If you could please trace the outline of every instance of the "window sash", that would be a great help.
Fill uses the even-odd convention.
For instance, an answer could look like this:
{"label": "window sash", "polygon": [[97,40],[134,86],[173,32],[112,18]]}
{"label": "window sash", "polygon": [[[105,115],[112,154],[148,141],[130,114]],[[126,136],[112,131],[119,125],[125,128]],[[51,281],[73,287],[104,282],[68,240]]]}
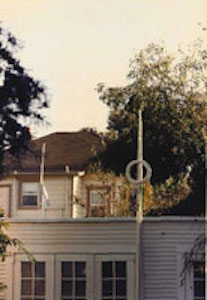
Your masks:
{"label": "window sash", "polygon": [[[45,270],[46,266],[45,262],[21,262],[21,299],[45,299],[46,293],[46,281]],[[40,264],[44,266],[43,272],[42,276],[37,276],[37,267],[41,265]],[[24,270],[23,266],[28,268],[29,270],[28,274],[26,274],[28,276],[24,276],[25,274],[23,274],[25,270]]]}
{"label": "window sash", "polygon": [[21,206],[24,207],[38,207],[39,205],[40,191],[40,187],[38,182],[22,182],[21,187]]}

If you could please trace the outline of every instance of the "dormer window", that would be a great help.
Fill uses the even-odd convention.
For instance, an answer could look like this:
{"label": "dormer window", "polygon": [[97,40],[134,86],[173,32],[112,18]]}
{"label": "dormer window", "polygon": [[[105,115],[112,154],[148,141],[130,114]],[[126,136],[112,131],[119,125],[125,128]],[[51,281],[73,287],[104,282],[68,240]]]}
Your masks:
{"label": "dormer window", "polygon": [[40,190],[39,183],[37,182],[22,182],[21,187],[21,200],[20,198],[21,203],[21,207],[28,208],[37,208],[39,205],[39,198]]}
{"label": "dormer window", "polygon": [[110,212],[110,188],[107,186],[91,186],[87,187],[88,191],[87,208],[87,214],[88,216],[97,217],[102,217],[109,214]]}
{"label": "dormer window", "polygon": [[90,191],[90,206],[94,207],[99,206],[97,207],[104,206],[105,201],[104,200],[104,195],[108,192],[105,190],[101,190],[103,191],[96,189]]}

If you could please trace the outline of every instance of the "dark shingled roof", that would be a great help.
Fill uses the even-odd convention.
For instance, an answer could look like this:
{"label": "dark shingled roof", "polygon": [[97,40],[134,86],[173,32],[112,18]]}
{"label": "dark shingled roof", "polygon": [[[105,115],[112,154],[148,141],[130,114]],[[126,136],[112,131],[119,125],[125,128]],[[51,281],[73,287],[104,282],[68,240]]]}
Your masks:
{"label": "dark shingled roof", "polygon": [[15,170],[25,172],[39,172],[40,167],[41,155],[41,151],[43,143],[46,143],[45,168],[46,172],[65,172],[65,166],[68,165],[71,171],[80,171],[85,170],[88,164],[96,155],[101,153],[104,151],[104,147],[102,143],[101,138],[98,134],[84,130],[77,132],[59,132],[48,135],[31,141],[29,145],[30,151],[25,152],[19,159],[10,157],[7,157],[4,164],[6,173],[10,173],[10,172]]}

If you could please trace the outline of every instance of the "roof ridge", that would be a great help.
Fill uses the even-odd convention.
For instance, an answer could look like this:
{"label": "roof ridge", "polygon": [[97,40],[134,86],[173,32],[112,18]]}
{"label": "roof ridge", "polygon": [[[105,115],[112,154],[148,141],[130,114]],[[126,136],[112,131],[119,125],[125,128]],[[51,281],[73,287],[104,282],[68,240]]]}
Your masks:
{"label": "roof ridge", "polygon": [[99,134],[98,132],[83,130],[85,129],[82,129],[78,131],[59,131],[53,132],[49,134],[36,138],[35,138],[30,141],[35,141],[47,138],[47,137],[52,136],[63,134],[63,135],[66,134],[80,134],[82,133],[92,135],[100,138]]}

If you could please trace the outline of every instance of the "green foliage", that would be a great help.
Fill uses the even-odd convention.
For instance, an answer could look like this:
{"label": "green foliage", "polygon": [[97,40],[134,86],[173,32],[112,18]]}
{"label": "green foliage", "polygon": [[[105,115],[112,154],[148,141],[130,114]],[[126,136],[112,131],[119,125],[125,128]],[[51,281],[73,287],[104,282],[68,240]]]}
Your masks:
{"label": "green foliage", "polygon": [[44,86],[39,81],[32,78],[29,73],[21,64],[17,57],[17,52],[20,48],[20,44],[12,34],[3,29],[0,24],[0,174],[3,170],[2,163],[3,155],[6,150],[13,155],[17,155],[20,151],[26,147],[31,137],[28,123],[31,124],[31,122],[43,121],[44,117],[41,110],[48,107],[48,102]]}
{"label": "green foliage", "polygon": [[151,193],[150,197],[147,197],[147,184],[144,190],[144,213],[147,214],[154,215],[152,214],[159,215],[165,214],[170,211],[172,207],[174,207],[183,201],[188,197],[190,193],[190,189],[187,176],[180,175],[179,178],[174,179],[173,177],[168,178],[164,183],[155,184],[154,186],[150,185],[151,189]]}
{"label": "green foliage", "polygon": [[[8,248],[14,247],[25,254],[29,260],[34,261],[34,258],[32,254],[28,252],[24,245],[20,240],[15,238],[11,238],[8,233],[9,223],[6,221],[5,220],[3,215],[4,215],[3,211],[0,207],[0,262],[3,262],[9,254],[8,250],[10,249]],[[6,285],[0,282],[0,292],[6,289],[7,287]]]}
{"label": "green foliage", "polygon": [[[6,171],[3,167],[3,160],[5,152],[9,153],[14,156],[17,156],[21,151],[27,148],[28,143],[31,138],[29,126],[33,120],[33,122],[44,121],[42,110],[48,107],[48,100],[46,95],[45,88],[39,81],[32,78],[29,73],[21,64],[15,52],[20,49],[20,45],[16,38],[9,32],[3,29],[0,24],[0,175]],[[3,219],[3,211],[0,209],[0,261],[4,261],[9,253],[8,250],[11,247],[16,247],[27,255],[29,259],[33,259],[29,252],[25,248],[22,242],[15,238],[11,238],[7,232],[9,224]],[[0,290],[7,288],[1,282],[0,285]]]}
{"label": "green foliage", "polygon": [[171,177],[175,180],[179,180],[180,174],[188,174],[188,168],[192,169],[189,180],[192,191],[193,198],[197,198],[192,207],[200,202],[198,208],[194,207],[190,213],[202,214],[204,210],[204,141],[206,133],[207,117],[206,109],[207,91],[207,51],[201,45],[196,44],[185,53],[179,49],[176,58],[169,54],[161,45],[150,44],[145,50],[141,50],[131,62],[128,77],[130,83],[122,87],[105,87],[103,83],[98,85],[99,99],[109,107],[108,130],[106,137],[107,150],[101,158],[104,169],[112,169],[116,174],[123,173],[128,162],[136,157],[137,127],[138,109],[142,108],[143,112],[144,132],[144,158],[151,164],[153,171],[152,184],[162,184]]}

